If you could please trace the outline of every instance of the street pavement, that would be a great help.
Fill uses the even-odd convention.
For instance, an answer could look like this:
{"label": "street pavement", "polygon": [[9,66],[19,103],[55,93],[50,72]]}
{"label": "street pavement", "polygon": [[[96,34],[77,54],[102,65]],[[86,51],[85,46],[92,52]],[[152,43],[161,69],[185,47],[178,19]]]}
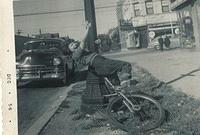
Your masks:
{"label": "street pavement", "polygon": [[149,49],[132,50],[124,51],[116,53],[106,54],[105,56],[130,62],[131,63],[136,63],[141,67],[145,68],[147,70],[154,76],[160,80],[165,82],[173,86],[176,90],[180,90],[187,94],[195,97],[198,98],[200,97],[200,62],[199,57],[200,59],[200,49],[196,48],[197,49],[186,49],[178,48],[176,49],[165,50],[162,52],[157,50]]}
{"label": "street pavement", "polygon": [[50,118],[52,114],[62,102],[65,99],[67,91],[67,86],[63,87],[59,87],[55,86],[54,82],[44,82],[40,83],[36,82],[38,83],[27,84],[27,85],[23,87],[19,87],[17,90],[18,102],[18,127],[19,135],[29,135],[34,134],[36,135],[40,130],[46,123]]}
{"label": "street pavement", "polygon": [[[191,49],[180,49],[176,49],[166,50],[162,52],[149,49],[130,50],[105,54],[106,57],[111,58],[122,60],[132,63],[135,63],[141,67],[145,68],[149,72],[154,76],[160,80],[165,82],[173,86],[176,90],[180,90],[187,94],[198,98],[200,95],[199,89],[200,83],[200,73],[199,69],[200,65],[200,61],[198,61],[200,54],[200,50],[196,49],[191,50]],[[47,125],[42,129],[41,135],[58,135],[56,134],[62,135],[79,133],[87,134],[86,131],[83,132],[78,125],[80,121],[73,121],[71,113],[74,107],[78,108],[81,105],[76,103],[78,99],[74,99],[71,101],[68,97],[67,101],[69,101],[71,107],[63,108],[62,113],[56,114]],[[91,134],[92,133],[101,134],[105,134],[105,129],[103,130],[100,128],[95,128],[98,130],[92,130]],[[166,133],[166,135],[173,134],[173,132],[169,132],[171,133]],[[114,133],[117,134],[123,134],[121,133]]]}
{"label": "street pavement", "polygon": [[[163,52],[150,49],[127,50],[119,52],[114,52],[104,55],[107,57],[127,61],[131,63],[135,63],[141,67],[145,68],[148,71],[154,76],[160,80],[165,82],[173,86],[176,90],[180,90],[189,95],[199,98],[200,96],[200,69],[199,71],[200,65],[200,60],[199,62],[200,54],[200,49],[183,49],[180,48],[176,49],[164,50]],[[49,114],[53,115],[53,112],[49,111],[52,107],[54,105],[54,110],[59,107],[61,102],[54,104],[60,97],[66,97],[66,93],[69,91],[69,87],[59,87],[35,88],[29,87],[31,88],[18,88],[18,103],[19,125],[19,134],[23,134],[29,131],[34,130],[35,127],[37,127],[38,120],[43,120],[47,122],[50,118],[43,114]]]}
{"label": "street pavement", "polygon": [[42,81],[26,83],[21,83],[17,89],[18,107],[18,129],[19,135],[38,135],[38,134],[55,113],[60,105],[67,96],[69,89],[70,91],[74,84],[75,86],[75,82],[85,80],[87,73],[88,72],[83,71],[79,72],[73,76],[75,78],[71,78],[69,86],[60,86],[58,82],[54,81]]}

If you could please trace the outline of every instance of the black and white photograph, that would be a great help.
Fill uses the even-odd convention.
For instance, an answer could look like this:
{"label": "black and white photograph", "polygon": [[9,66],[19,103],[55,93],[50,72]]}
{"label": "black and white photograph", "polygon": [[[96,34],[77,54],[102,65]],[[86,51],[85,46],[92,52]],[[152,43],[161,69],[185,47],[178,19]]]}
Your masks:
{"label": "black and white photograph", "polygon": [[[17,113],[17,131],[16,135],[135,135],[200,135],[200,19],[200,0],[12,0],[13,16],[14,47],[13,54],[15,59],[16,91],[16,101],[17,107],[13,108],[13,103],[8,103],[8,110],[16,109]],[[9,80],[12,76],[6,73],[7,83],[12,83]],[[12,119],[8,121],[12,124]],[[8,101],[12,98],[7,97]]]}

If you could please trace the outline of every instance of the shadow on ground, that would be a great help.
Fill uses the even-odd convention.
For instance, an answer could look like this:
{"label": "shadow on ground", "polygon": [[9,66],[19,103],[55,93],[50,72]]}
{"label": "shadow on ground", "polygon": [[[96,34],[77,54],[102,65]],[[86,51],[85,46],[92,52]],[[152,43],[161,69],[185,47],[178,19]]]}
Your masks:
{"label": "shadow on ground", "polygon": [[[200,117],[200,100],[196,99],[185,94],[179,91],[175,91],[173,87],[162,82],[160,86],[160,81],[154,77],[154,76],[144,69],[134,64],[133,65],[133,75],[134,79],[138,80],[139,83],[135,86],[131,87],[133,92],[145,93],[154,97],[158,100],[166,111],[167,115],[166,121],[159,127],[153,130],[146,132],[137,134],[137,131],[130,131],[129,135],[146,135],[200,135],[200,127],[199,123]],[[73,87],[66,100],[60,107],[57,113],[50,121],[44,129],[42,130],[40,135],[65,135],[66,132],[70,134],[77,135],[123,135],[127,135],[128,133],[116,128],[112,126],[106,121],[104,117],[99,116],[98,114],[88,118],[82,115],[80,111],[81,98],[81,94],[85,87],[85,83],[79,83],[74,87]],[[135,129],[135,128],[130,125],[130,129]]]}

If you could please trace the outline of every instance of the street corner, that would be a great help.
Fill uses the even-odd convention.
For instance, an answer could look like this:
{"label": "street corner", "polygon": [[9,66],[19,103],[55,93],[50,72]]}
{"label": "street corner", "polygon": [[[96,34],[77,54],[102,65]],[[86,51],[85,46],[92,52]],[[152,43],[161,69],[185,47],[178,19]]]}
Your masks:
{"label": "street corner", "polygon": [[[40,132],[43,128],[49,121],[54,115],[65,100],[69,91],[72,89],[73,85],[73,84],[69,86],[57,87],[53,87],[47,88],[49,87],[40,88],[36,88],[28,87],[18,88],[18,97],[22,97],[26,96],[28,100],[18,100],[19,116],[19,123],[20,121],[19,132],[20,134],[29,135],[36,135],[40,133]],[[24,112],[23,110],[28,110]],[[33,95],[37,95],[38,96],[33,96]]]}
{"label": "street corner", "polygon": [[[1,32],[5,41],[9,36],[8,42],[15,40],[12,46],[2,40],[2,45],[6,48],[3,52],[2,59],[6,59],[4,64],[2,64],[5,70],[12,68],[12,73],[7,74],[8,91],[3,91],[3,96],[5,93],[5,105],[9,106],[8,112],[13,112],[13,120],[9,119],[9,124],[5,124],[7,130],[13,129],[20,135],[91,135],[119,135],[136,134],[137,130],[133,133],[129,132],[129,129],[135,129],[139,126],[131,125],[130,123],[137,122],[131,119],[128,126],[128,133],[120,129],[119,124],[111,124],[104,116],[97,113],[93,115],[85,114],[81,111],[83,96],[103,101],[106,100],[107,105],[112,104],[113,98],[107,98],[109,91],[103,80],[98,78],[100,76],[112,77],[119,84],[117,76],[112,74],[119,71],[122,72],[129,69],[119,69],[118,63],[125,61],[130,63],[133,69],[132,76],[138,82],[124,83],[127,89],[114,93],[113,96],[121,96],[122,106],[120,109],[129,108],[124,111],[116,111],[116,117],[120,119],[117,123],[121,120],[127,120],[127,112],[130,111],[132,116],[138,116],[143,122],[143,114],[145,114],[147,119],[150,117],[149,112],[154,111],[154,107],[147,107],[147,113],[139,114],[138,109],[144,111],[143,106],[136,106],[141,102],[137,100],[134,101],[135,106],[128,100],[128,105],[124,99],[123,92],[129,96],[133,93],[142,94],[159,102],[166,113],[166,119],[158,128],[142,133],[144,135],[200,135],[200,129],[199,122],[200,114],[199,107],[200,103],[199,99],[200,95],[199,89],[199,73],[195,71],[200,67],[200,55],[199,51],[200,45],[200,0],[194,0],[96,0],[79,0],[79,2],[72,0],[62,0],[54,1],[50,0],[36,1],[13,0],[11,4],[11,11],[14,24],[14,30],[6,29],[8,32]],[[8,24],[9,17],[4,19],[2,24]],[[8,87],[17,82],[17,89]],[[111,112],[115,111],[119,104],[109,111]],[[12,102],[17,96],[17,103]],[[3,117],[7,117],[7,113],[3,113]],[[102,84],[95,85],[100,80]],[[120,116],[123,112],[126,118]],[[6,61],[8,58],[12,63]],[[91,108],[83,107],[86,110]],[[117,87],[120,91],[121,86]],[[95,84],[91,86],[91,82]],[[177,87],[180,88],[178,92]]]}
{"label": "street corner", "polygon": [[82,112],[80,108],[81,106],[81,96],[82,92],[85,88],[85,82],[80,82],[82,83],[76,83],[69,92],[67,97],[66,98],[62,103],[58,109],[55,114],[43,129],[40,133],[40,135],[53,135],[57,134],[64,135],[68,134],[79,135],[98,135],[99,133],[103,135],[104,134],[112,135],[113,133],[117,132],[121,135],[126,135],[126,133],[120,130],[112,128],[108,122],[106,117],[103,117],[103,115],[97,112],[93,114],[86,114]]}
{"label": "street corner", "polygon": [[[195,130],[200,128],[197,124],[194,124],[199,120],[194,120],[200,117],[197,113],[199,109],[200,100],[197,98],[193,97],[188,94],[188,92],[177,91],[172,85],[159,80],[146,70],[136,64],[136,65],[133,66],[133,73],[135,77],[138,81],[137,86],[133,87],[134,91],[145,93],[152,96],[159,101],[166,112],[166,121],[157,130],[153,130],[146,134],[153,134],[158,135],[156,134],[161,134],[165,135],[170,134],[173,132],[173,134],[178,135],[179,133],[180,132],[185,135],[193,133],[198,134],[199,131]],[[188,127],[187,125],[186,123],[188,123]],[[184,129],[182,128],[184,125]]]}
{"label": "street corner", "polygon": [[[167,135],[172,133],[177,135],[181,132],[183,135],[187,135],[195,132],[198,135],[200,127],[198,123],[199,111],[200,100],[194,98],[180,91],[176,91],[173,87],[165,83],[163,83],[150,74],[147,70],[135,65],[133,73],[138,81],[137,86],[131,87],[134,92],[144,93],[153,96],[162,106],[165,110],[166,115],[166,119],[162,125],[158,128],[144,133],[144,135],[154,134],[155,135]],[[80,111],[81,101],[81,95],[84,90],[86,85],[84,81],[73,86],[67,97],[63,103],[61,104],[59,108],[55,114],[47,124],[40,134],[43,135],[52,135],[59,134],[64,135],[66,132],[70,134],[77,135],[81,134],[84,135],[92,134],[93,135],[102,134],[113,135],[113,133],[117,135],[127,135],[128,133],[123,131],[119,129],[115,126],[110,123],[104,115],[99,115],[99,113],[92,115],[86,115]],[[184,125],[184,129],[182,128]]]}

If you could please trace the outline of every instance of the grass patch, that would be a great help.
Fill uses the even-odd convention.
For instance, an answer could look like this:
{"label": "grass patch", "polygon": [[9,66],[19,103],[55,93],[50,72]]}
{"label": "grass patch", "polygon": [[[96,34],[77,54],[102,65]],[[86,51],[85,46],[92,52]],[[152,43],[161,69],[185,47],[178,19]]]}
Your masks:
{"label": "grass patch", "polygon": [[[200,100],[194,98],[180,91],[175,91],[174,88],[169,85],[163,83],[163,84],[156,88],[155,87],[160,81],[158,80],[145,70],[137,66],[135,66],[133,73],[139,82],[136,87],[135,89],[138,91],[146,93],[154,97],[159,97],[158,99],[162,106],[167,110],[168,118],[159,129],[155,129],[154,131],[151,131],[151,133],[154,132],[154,135],[159,135],[168,133],[174,135],[200,135],[200,124],[198,124],[200,121]],[[149,131],[146,135],[150,135]]]}
{"label": "grass patch", "polygon": [[70,108],[70,107],[69,103],[71,102],[65,99],[62,103],[61,102],[60,108]]}
{"label": "grass patch", "polygon": [[[166,111],[167,117],[166,121],[158,128],[144,133],[139,133],[135,127],[130,126],[131,132],[130,130],[129,135],[184,135],[200,135],[200,100],[189,96],[183,92],[174,90],[174,88],[162,82],[157,79],[151,74],[146,70],[134,64],[133,65],[133,78],[139,82],[133,86],[132,85],[130,90],[134,92],[144,93],[149,95],[153,97],[158,100]],[[77,123],[74,125],[78,128],[73,132],[77,131],[77,134],[87,135],[92,132],[93,135],[101,134],[113,135],[116,130],[115,135],[127,135],[127,133],[123,132],[116,127],[111,124],[107,126],[108,122],[104,117],[100,117],[96,114],[90,117],[86,117],[83,113],[81,113],[79,108],[81,104],[81,98],[82,91],[86,88],[85,83],[79,83],[72,88],[72,90],[68,94],[67,100],[62,103],[57,113],[61,112],[65,113],[67,112],[63,112],[63,108],[70,108],[69,113],[69,119],[71,123]],[[98,127],[102,127],[101,131],[96,129],[100,128]]]}
{"label": "grass patch", "polygon": [[71,97],[81,95],[82,93],[82,91],[79,91],[73,90],[68,92],[68,96],[66,97]]}

